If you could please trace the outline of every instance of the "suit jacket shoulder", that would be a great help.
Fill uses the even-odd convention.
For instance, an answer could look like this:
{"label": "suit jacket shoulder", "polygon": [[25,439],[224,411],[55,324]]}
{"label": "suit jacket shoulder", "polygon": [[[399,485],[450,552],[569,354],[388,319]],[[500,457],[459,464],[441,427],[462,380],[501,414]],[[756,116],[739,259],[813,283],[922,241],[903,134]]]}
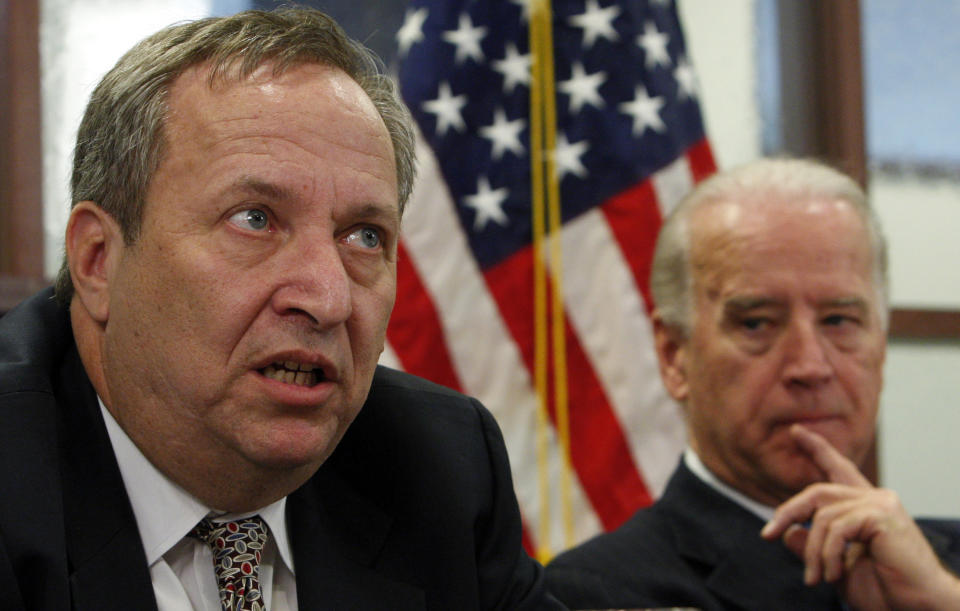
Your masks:
{"label": "suit jacket shoulder", "polygon": [[574,608],[603,608],[687,606],[703,609],[839,609],[839,600],[830,585],[808,588],[802,584],[802,563],[778,542],[767,542],[759,536],[763,521],[706,485],[680,462],[661,499],[652,506],[641,510],[617,530],[597,537],[557,557],[547,568],[548,589],[563,602]]}
{"label": "suit jacket shoulder", "polygon": [[956,574],[960,574],[960,521],[955,519],[929,518],[918,518],[916,522],[928,540],[943,564]]}
{"label": "suit jacket shoulder", "polygon": [[[337,448],[310,483],[289,499],[291,515],[312,522],[316,531],[324,533],[333,555],[306,562],[322,562],[327,568],[346,557],[356,570],[345,579],[355,585],[358,577],[373,577],[408,589],[412,608],[449,609],[495,609],[552,608],[557,604],[545,595],[541,567],[522,551],[520,518],[502,437],[490,413],[475,400],[413,376],[380,367],[377,371],[367,402]],[[299,580],[301,561],[298,540],[293,542]],[[406,608],[396,596],[390,600],[390,608]],[[343,602],[356,601],[345,586]],[[329,603],[330,590],[323,590],[324,599]]]}
{"label": "suit jacket shoulder", "polygon": [[4,605],[33,609],[156,609],[139,533],[101,416],[95,393],[86,376],[75,347],[67,310],[55,302],[49,289],[27,300],[0,320],[0,499],[0,559],[0,584],[11,584],[4,591]]}
{"label": "suit jacket shoulder", "polygon": [[65,553],[61,553],[63,536],[63,505],[59,487],[56,405],[50,371],[57,357],[54,351],[45,352],[36,347],[39,341],[62,330],[62,324],[43,307],[46,298],[36,296],[0,318],[0,499],[0,582],[15,608],[66,608],[70,599],[66,586],[67,566]]}

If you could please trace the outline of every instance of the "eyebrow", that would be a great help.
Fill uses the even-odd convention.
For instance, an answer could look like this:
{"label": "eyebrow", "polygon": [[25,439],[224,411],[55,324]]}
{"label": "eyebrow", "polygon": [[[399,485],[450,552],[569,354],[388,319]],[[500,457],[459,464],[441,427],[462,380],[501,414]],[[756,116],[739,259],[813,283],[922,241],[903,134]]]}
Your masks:
{"label": "eyebrow", "polygon": [[725,301],[724,306],[724,310],[731,313],[736,313],[750,310],[762,307],[777,306],[783,306],[782,300],[766,297],[736,296]]}
{"label": "eyebrow", "polygon": [[399,222],[400,218],[399,206],[395,207],[371,203],[367,203],[362,205],[355,210],[351,211],[351,215],[360,218],[379,218],[390,221],[395,221]]}
{"label": "eyebrow", "polygon": [[231,186],[232,188],[242,190],[250,191],[267,198],[275,200],[285,200],[292,199],[292,192],[287,188],[280,185],[250,176],[243,176]]}
{"label": "eyebrow", "polygon": [[[778,307],[783,305],[783,301],[773,298],[765,297],[737,296],[731,298],[724,303],[724,311],[731,313],[738,313],[764,307]],[[867,302],[864,298],[856,296],[832,298],[822,300],[817,304],[819,308],[827,308],[836,307],[847,308],[851,307],[863,310],[869,309]]]}
{"label": "eyebrow", "polygon": [[[281,185],[251,176],[243,176],[233,184],[230,188],[237,190],[252,192],[268,199],[277,200],[290,200],[295,198],[293,191]],[[399,221],[400,217],[399,205],[395,206],[388,206],[372,203],[367,203],[353,210],[351,214],[359,218],[380,218]]]}
{"label": "eyebrow", "polygon": [[869,309],[867,301],[863,298],[854,296],[823,300],[818,305],[821,307],[851,307],[863,310]]}

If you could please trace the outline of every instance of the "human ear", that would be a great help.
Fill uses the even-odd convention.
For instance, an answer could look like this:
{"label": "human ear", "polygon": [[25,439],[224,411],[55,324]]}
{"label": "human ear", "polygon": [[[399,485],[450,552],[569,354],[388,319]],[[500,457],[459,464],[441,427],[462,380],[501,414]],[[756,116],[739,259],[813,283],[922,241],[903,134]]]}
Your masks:
{"label": "human ear", "polygon": [[67,259],[76,298],[94,320],[105,324],[109,315],[109,283],[123,247],[123,239],[119,226],[113,218],[94,202],[82,201],[74,205],[67,223],[65,245]]}
{"label": "human ear", "polygon": [[658,313],[654,311],[653,320],[655,345],[661,378],[666,389],[675,400],[683,402],[687,399],[689,392],[686,368],[686,357],[688,340],[683,330],[675,326],[665,323]]}

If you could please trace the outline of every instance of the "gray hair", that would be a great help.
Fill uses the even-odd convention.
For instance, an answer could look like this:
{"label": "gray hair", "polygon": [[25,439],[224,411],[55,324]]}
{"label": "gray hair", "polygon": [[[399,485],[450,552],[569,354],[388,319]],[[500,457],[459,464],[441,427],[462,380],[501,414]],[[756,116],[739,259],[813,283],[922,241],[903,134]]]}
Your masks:
{"label": "gray hair", "polygon": [[887,246],[879,221],[864,192],[853,179],[822,163],[807,159],[767,158],[754,161],[728,171],[716,174],[703,182],[681,201],[665,220],[658,237],[652,265],[650,281],[652,297],[660,318],[666,324],[688,335],[693,321],[693,282],[690,257],[689,221],[695,211],[706,204],[722,201],[739,201],[764,202],[773,205],[787,205],[812,199],[839,200],[846,202],[859,214],[867,230],[873,258],[874,284],[877,290],[883,327],[887,326],[889,315]]}
{"label": "gray hair", "polygon": [[[203,19],[170,26],[141,41],[123,56],[94,89],[79,129],[74,155],[71,183],[73,204],[87,200],[95,202],[118,222],[126,244],[134,243],[139,234],[146,194],[151,180],[162,159],[166,144],[164,132],[168,91],[177,77],[193,66],[209,62],[212,67],[210,84],[235,70],[237,80],[245,79],[264,63],[272,62],[275,76],[297,65],[315,63],[339,68],[360,85],[377,109],[392,140],[397,171],[399,206],[401,214],[410,195],[415,175],[415,142],[412,118],[401,100],[394,81],[384,74],[382,61],[360,43],[349,38],[334,20],[316,9],[288,8],[275,11],[247,11],[228,17]],[[54,286],[61,302],[69,303],[74,291],[65,257]]]}

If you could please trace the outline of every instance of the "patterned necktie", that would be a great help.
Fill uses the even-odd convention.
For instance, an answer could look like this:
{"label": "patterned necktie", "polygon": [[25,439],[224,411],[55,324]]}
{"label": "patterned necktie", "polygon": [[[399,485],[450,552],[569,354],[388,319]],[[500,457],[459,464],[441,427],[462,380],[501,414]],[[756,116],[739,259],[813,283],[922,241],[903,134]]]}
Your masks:
{"label": "patterned necktie", "polygon": [[217,523],[205,518],[195,527],[191,534],[207,544],[212,549],[214,566],[218,583],[221,604],[223,611],[265,611],[265,603],[260,589],[259,572],[262,551],[267,541],[268,536],[265,524],[259,516],[253,516],[237,521]]}

